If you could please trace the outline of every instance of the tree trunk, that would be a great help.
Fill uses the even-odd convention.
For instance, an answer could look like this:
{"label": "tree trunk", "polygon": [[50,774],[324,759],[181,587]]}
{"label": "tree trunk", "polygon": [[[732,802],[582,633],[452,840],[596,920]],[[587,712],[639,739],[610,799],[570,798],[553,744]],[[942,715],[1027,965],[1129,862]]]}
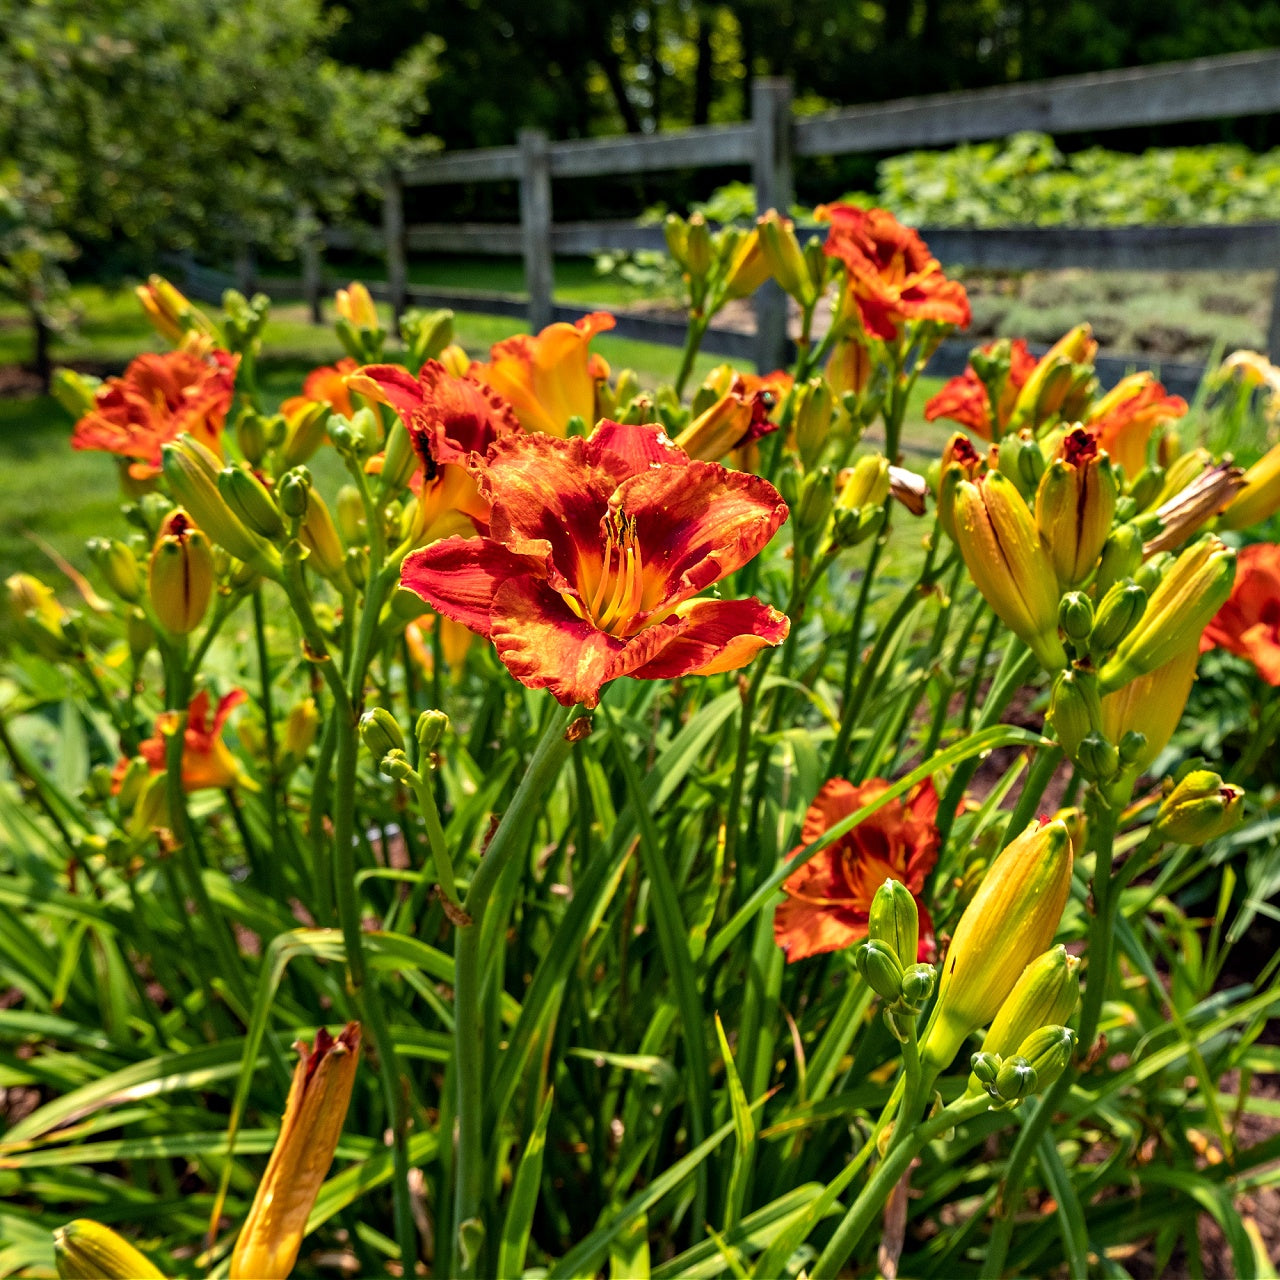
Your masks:
{"label": "tree trunk", "polygon": [[641,121],[627,94],[618,59],[611,43],[607,24],[588,23],[587,27],[592,39],[591,55],[604,72],[626,132],[636,134],[642,131]]}
{"label": "tree trunk", "polygon": [[711,36],[715,18],[715,10],[700,7],[697,12],[697,60],[695,73],[692,121],[693,126],[708,124],[713,87],[712,74],[713,58]]}

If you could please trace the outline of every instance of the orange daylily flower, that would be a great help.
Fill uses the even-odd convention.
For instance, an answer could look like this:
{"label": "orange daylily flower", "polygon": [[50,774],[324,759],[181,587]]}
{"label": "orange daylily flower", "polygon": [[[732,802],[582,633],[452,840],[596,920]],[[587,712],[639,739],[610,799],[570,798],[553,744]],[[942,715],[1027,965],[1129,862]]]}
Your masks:
{"label": "orange daylily flower", "polygon": [[1231,595],[1203,632],[1200,644],[1201,653],[1217,646],[1248,659],[1254,664],[1264,681],[1273,686],[1280,686],[1280,544],[1262,543],[1246,546],[1238,553],[1236,575]]}
{"label": "orange daylily flower", "polygon": [[749,390],[747,379],[739,375],[732,383],[726,392],[687,426],[674,443],[694,459],[716,461],[731,453],[744,452],[759,439],[777,429],[779,425],[769,417],[777,402],[773,390],[764,378],[754,378],[759,390]]}
{"label": "orange daylily flower", "polygon": [[902,225],[889,211],[877,208],[866,210],[845,203],[819,206],[814,212],[817,220],[832,223],[824,249],[828,256],[839,258],[846,268],[847,284],[866,332],[885,341],[895,341],[903,324],[914,321],[931,321],[963,328],[970,323],[971,313],[966,291],[958,281],[949,280],[917,232]]}
{"label": "orange daylily flower", "polygon": [[[1016,339],[1010,345],[1010,366],[993,421],[992,408],[987,388],[969,364],[962,375],[949,380],[926,404],[924,414],[927,421],[945,418],[956,422],[972,431],[982,439],[992,440],[994,427],[999,427],[1001,435],[1007,426],[1020,390],[1025,384],[1038,363],[1036,357],[1029,352],[1025,339]],[[980,347],[982,353],[990,354],[996,345],[994,341]]]}
{"label": "orange daylily flower", "polygon": [[1094,403],[1085,424],[1116,463],[1124,468],[1127,477],[1131,480],[1146,466],[1148,441],[1154,429],[1187,414],[1188,404],[1182,397],[1168,394],[1150,371],[1143,371],[1125,377],[1109,392]]}
{"label": "orange daylily flower", "polygon": [[536,335],[517,335],[493,345],[489,364],[471,364],[469,372],[490,387],[512,406],[525,430],[565,437],[571,418],[581,418],[589,432],[596,424],[596,384],[609,373],[602,359],[590,353],[587,346],[596,334],[614,328],[614,316],[597,311],[573,323],[555,322]]}
{"label": "orange daylily flower", "polygon": [[431,644],[432,634],[436,626],[440,626],[441,648],[446,665],[454,672],[460,672],[465,662],[467,653],[474,640],[473,634],[461,624],[426,611],[416,620],[408,623],[405,630],[405,639],[410,655],[425,675],[430,676],[434,669],[434,656]]}
{"label": "orange daylily flower", "polygon": [[736,670],[763,648],[781,643],[790,628],[786,616],[756,599],[726,600],[694,597],[752,559],[766,546],[789,512],[773,486],[755,476],[690,458],[653,425],[622,425],[606,420],[588,437],[512,436],[495,442],[486,459],[472,458],[482,495],[491,503],[488,537],[446,539],[407,556],[401,581],[436,610],[490,640],[507,669],[529,688],[548,688],[562,704],[597,705],[603,684],[622,676],[656,680]]}
{"label": "orange daylily flower", "polygon": [[73,449],[107,451],[127,460],[129,477],[145,481],[160,473],[163,445],[186,433],[221,457],[221,434],[234,394],[234,383],[239,357],[217,348],[205,354],[193,344],[164,354],[143,353],[128,365],[123,376],[110,378],[96,391],[93,409],[76,423],[71,440]]}
{"label": "orange daylily flower", "polygon": [[426,363],[416,378],[402,367],[393,365],[367,365],[351,379],[353,389],[392,407],[404,422],[422,465],[410,482],[418,500],[421,540],[430,541],[467,530],[466,520],[483,527],[488,521],[488,505],[467,465],[473,454],[483,456],[494,442],[521,432],[515,412],[506,401],[471,375],[456,376],[435,360]]}
{"label": "orange daylily flower", "polygon": [[[916,899],[920,924],[919,956],[900,958],[904,965],[931,959],[935,948],[930,914],[920,898],[926,876],[937,861],[940,839],[936,824],[939,798],[931,780],[925,780],[899,799],[894,799],[801,867],[782,884],[787,898],[775,908],[774,935],[790,963],[823,952],[843,949],[866,937],[872,898],[887,878],[902,882]],[[836,824],[885,793],[890,783],[874,778],[859,786],[837,777],[824,784],[806,815],[799,845],[792,853],[792,858]]]}
{"label": "orange daylily flower", "polygon": [[[222,739],[222,731],[231,712],[248,698],[244,690],[234,689],[220,699],[211,719],[209,691],[201,690],[189,704],[184,739],[182,782],[184,791],[191,792],[212,788],[224,789],[236,785],[253,786]],[[164,772],[168,738],[178,723],[178,713],[166,710],[156,718],[154,735],[140,743],[137,754],[146,761],[153,774]],[[113,790],[118,791],[129,764],[128,758],[117,762],[113,776]]]}
{"label": "orange daylily flower", "polygon": [[280,412],[287,418],[310,403],[323,403],[329,405],[333,412],[349,418],[354,415],[356,408],[351,398],[350,378],[360,367],[352,357],[343,357],[333,366],[320,366],[312,370],[304,381],[301,395],[287,398],[281,405]]}

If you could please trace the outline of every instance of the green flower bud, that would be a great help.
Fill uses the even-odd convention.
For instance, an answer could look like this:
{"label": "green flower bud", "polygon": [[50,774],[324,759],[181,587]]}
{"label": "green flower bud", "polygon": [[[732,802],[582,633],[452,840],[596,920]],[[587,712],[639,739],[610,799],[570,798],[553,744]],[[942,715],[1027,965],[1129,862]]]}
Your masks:
{"label": "green flower bud", "polygon": [[304,470],[293,470],[283,476],[277,486],[278,501],[282,512],[291,519],[299,519],[306,515],[310,485],[310,477]]}
{"label": "green flower bud", "polygon": [[1030,503],[1034,497],[1045,471],[1045,459],[1039,444],[1029,432],[1007,435],[1001,441],[997,450],[997,469],[1013,482],[1021,495]]}
{"label": "green flower bud", "polygon": [[1120,767],[1118,748],[1098,732],[1093,732],[1086,735],[1079,743],[1073,757],[1077,765],[1086,776],[1101,781],[1106,781],[1114,777]]}
{"label": "green flower bud", "polygon": [[1046,1025],[1029,1034],[1019,1047],[1017,1060],[1024,1061],[1035,1076],[1035,1083],[1031,1088],[1043,1090],[1051,1086],[1058,1078],[1069,1064],[1075,1047],[1076,1037],[1073,1031],[1061,1025]]}
{"label": "green flower bud", "polygon": [[337,523],[343,537],[349,543],[359,542],[365,535],[365,510],[359,490],[353,484],[345,484],[339,490],[337,496]]}
{"label": "green flower bud", "polygon": [[285,422],[283,442],[281,448],[281,464],[287,468],[293,468],[306,461],[314,454],[324,439],[330,413],[330,406],[323,402],[306,402],[304,406],[289,415]]}
{"label": "green flower bud", "polygon": [[383,498],[402,489],[407,485],[418,465],[419,459],[414,449],[409,431],[397,415],[388,433],[385,455],[379,482],[381,494]]}
{"label": "green flower bud", "polygon": [[249,530],[269,539],[279,538],[284,532],[285,526],[279,511],[266,488],[251,472],[240,467],[228,466],[219,471],[218,488],[228,506]]}
{"label": "green flower bud", "polygon": [[1147,593],[1132,580],[1125,580],[1114,585],[1102,599],[1096,611],[1094,625],[1089,637],[1089,652],[1095,663],[1101,663],[1137,623],[1145,611],[1148,601]]}
{"label": "green flower bud", "polygon": [[1057,675],[1053,688],[1048,717],[1064,750],[1072,760],[1076,760],[1081,742],[1087,735],[1100,733],[1102,724],[1101,704],[1096,682],[1092,674],[1073,669],[1066,669]]}
{"label": "green flower bud", "polygon": [[897,1003],[901,995],[903,970],[895,954],[885,944],[871,940],[862,944],[854,951],[854,962],[860,974],[876,994],[888,1003]]}
{"label": "green flower bud", "polygon": [[1119,757],[1122,765],[1127,766],[1133,765],[1140,760],[1147,745],[1148,740],[1145,733],[1134,730],[1127,730],[1120,739],[1118,746]]}
{"label": "green flower bud", "polygon": [[1155,823],[1155,831],[1165,839],[1189,845],[1200,845],[1217,838],[1237,825],[1243,816],[1245,793],[1240,787],[1225,783],[1218,774],[1207,770],[1192,770],[1176,783],[1162,802]]}
{"label": "green flower bud", "polygon": [[712,250],[710,232],[705,219],[701,213],[694,213],[688,220],[686,227],[684,266],[689,275],[695,279],[706,276],[712,264]]}
{"label": "green flower bud", "polygon": [[429,709],[419,716],[415,729],[415,734],[421,751],[425,756],[435,751],[449,727],[449,717],[442,711]]}
{"label": "green flower bud", "polygon": [[1092,603],[1088,596],[1079,591],[1070,591],[1063,596],[1059,606],[1059,626],[1071,641],[1080,644],[1088,639],[1094,623],[1094,612]]}
{"label": "green flower bud", "polygon": [[802,485],[799,504],[795,509],[796,526],[803,531],[819,530],[825,525],[834,504],[835,482],[833,469],[824,466],[808,475]]}
{"label": "green flower bud", "polygon": [[918,951],[919,930],[917,905],[909,889],[898,880],[887,878],[874,895],[869,911],[868,940],[882,945],[892,952],[902,965],[914,965]]}
{"label": "green flower bud", "polygon": [[913,1010],[920,1010],[932,995],[936,982],[936,969],[930,964],[918,963],[904,970],[901,988],[901,998],[904,1005]]}
{"label": "green flower bud", "polygon": [[994,1018],[982,1044],[982,1051],[1001,1059],[1022,1051],[1020,1047],[1032,1033],[1045,1026],[1057,1026],[1066,1022],[1074,1012],[1079,996],[1079,959],[1068,954],[1064,946],[1058,945],[1035,959],[1026,967]]}
{"label": "green flower bud", "polygon": [[258,468],[266,455],[268,446],[267,422],[260,413],[246,406],[239,415],[236,425],[237,442],[243,455],[251,467]]}
{"label": "green flower bud", "polygon": [[1113,529],[1108,536],[1103,548],[1095,582],[1099,598],[1103,597],[1116,583],[1133,576],[1142,563],[1143,551],[1143,539],[1140,531],[1134,524],[1123,524]]}
{"label": "green flower bud", "polygon": [[995,1093],[1002,1101],[1011,1103],[1019,1101],[1035,1092],[1038,1086],[1037,1071],[1025,1060],[1019,1056],[1002,1062],[995,1081]]}
{"label": "green flower bud", "polygon": [[144,580],[137,558],[129,547],[120,541],[102,538],[92,538],[87,544],[87,550],[91,559],[112,591],[126,603],[136,603],[141,599],[144,588]]}
{"label": "green flower bud", "polygon": [[360,718],[359,729],[362,740],[375,761],[380,761],[392,751],[403,751],[405,744],[403,735],[396,719],[385,708],[377,707],[365,712]]}
{"label": "green flower bud", "polygon": [[687,270],[687,255],[688,227],[684,219],[673,213],[669,213],[663,223],[663,231],[668,253],[674,262],[683,270]]}

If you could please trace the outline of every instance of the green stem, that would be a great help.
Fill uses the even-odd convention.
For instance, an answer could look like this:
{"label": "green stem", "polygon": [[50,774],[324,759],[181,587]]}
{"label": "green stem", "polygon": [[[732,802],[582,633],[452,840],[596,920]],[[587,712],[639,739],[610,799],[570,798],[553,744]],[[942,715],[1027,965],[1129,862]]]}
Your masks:
{"label": "green stem", "polygon": [[685,385],[692,371],[694,363],[709,323],[709,317],[690,314],[681,360],[674,384],[674,388],[677,399],[682,397]]}
{"label": "green stem", "polygon": [[483,1133],[485,1071],[481,1017],[481,965],[480,944],[486,907],[511,857],[521,848],[571,748],[564,734],[579,709],[558,709],[551,715],[519,787],[473,874],[462,908],[471,922],[458,928],[455,956],[455,1060],[458,1116],[453,1253],[455,1265],[446,1273],[460,1278],[477,1276],[479,1260],[475,1240],[478,1227],[482,1231],[486,1180]]}
{"label": "green stem", "polygon": [[[255,643],[259,674],[260,695],[259,699],[264,722],[264,748],[267,762],[266,771],[265,801],[273,851],[280,843],[280,824],[277,791],[279,783],[272,688],[272,674],[266,633],[265,612],[262,595],[262,588],[260,584],[253,589],[252,597]],[[266,872],[268,888],[274,893],[279,891],[278,860],[273,856],[268,858]]]}

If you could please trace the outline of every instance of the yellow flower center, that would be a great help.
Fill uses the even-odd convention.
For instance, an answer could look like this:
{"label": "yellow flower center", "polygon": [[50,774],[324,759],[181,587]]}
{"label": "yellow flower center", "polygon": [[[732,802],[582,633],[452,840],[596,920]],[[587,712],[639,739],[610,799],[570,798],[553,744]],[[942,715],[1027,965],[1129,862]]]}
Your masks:
{"label": "yellow flower center", "polygon": [[575,611],[589,620],[600,630],[613,635],[624,635],[642,606],[644,586],[642,557],[637,535],[635,518],[619,510],[610,510],[605,517],[605,543],[598,568],[586,562],[580,566],[578,577],[580,601],[568,600]]}

